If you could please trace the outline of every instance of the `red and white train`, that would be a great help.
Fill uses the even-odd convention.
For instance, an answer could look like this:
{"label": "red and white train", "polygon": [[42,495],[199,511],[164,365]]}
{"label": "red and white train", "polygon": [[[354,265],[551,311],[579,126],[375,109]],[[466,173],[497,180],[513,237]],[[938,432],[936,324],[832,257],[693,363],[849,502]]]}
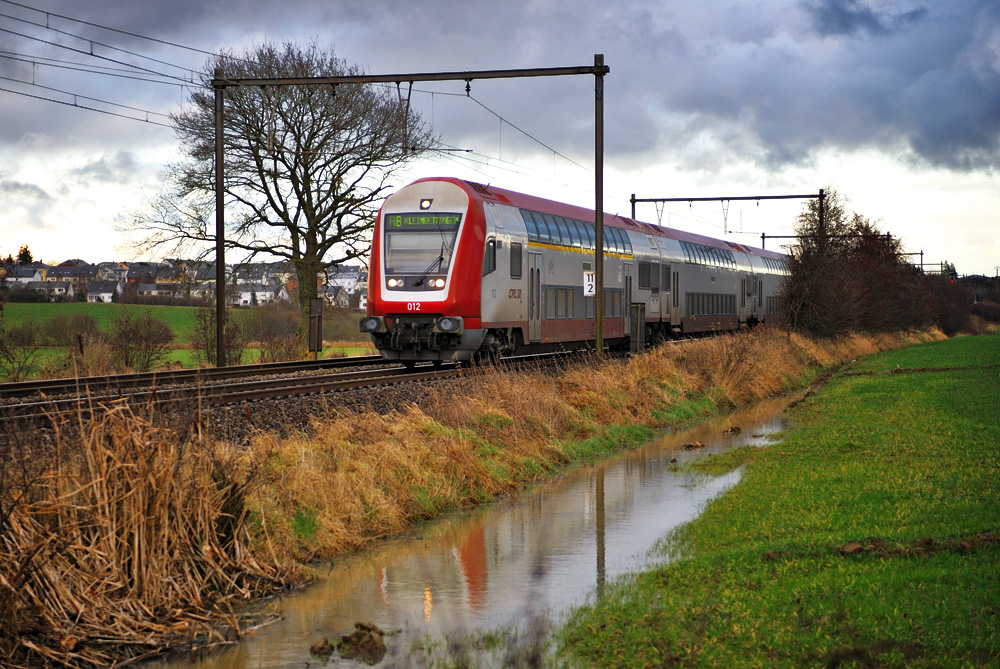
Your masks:
{"label": "red and white train", "polygon": [[[425,178],[408,185],[386,199],[376,222],[370,262],[367,315],[360,323],[384,358],[412,365],[419,361],[469,360],[476,356],[509,354],[518,351],[593,346],[595,339],[595,297],[586,295],[585,283],[594,272],[595,250],[594,214],[591,210],[455,178]],[[787,273],[787,257],[782,254],[606,214],[604,218],[604,342],[611,347],[641,346],[642,342],[689,333],[731,329],[764,321],[779,312],[780,282]]]}

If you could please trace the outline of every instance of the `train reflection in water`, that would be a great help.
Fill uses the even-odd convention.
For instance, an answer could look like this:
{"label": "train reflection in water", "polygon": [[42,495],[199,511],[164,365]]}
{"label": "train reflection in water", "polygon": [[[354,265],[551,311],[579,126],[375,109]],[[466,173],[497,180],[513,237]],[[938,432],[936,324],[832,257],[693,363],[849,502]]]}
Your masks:
{"label": "train reflection in water", "polygon": [[[388,637],[390,651],[383,664],[397,660],[414,639],[426,633],[437,635],[522,625],[539,615],[557,616],[597,595],[616,576],[643,568],[662,557],[650,556],[650,548],[671,530],[693,518],[707,502],[738,481],[739,472],[713,479],[685,473],[669,466],[673,456],[681,462],[695,454],[685,452],[680,444],[697,440],[707,445],[699,453],[718,452],[738,445],[767,443],[766,435],[781,429],[784,399],[763,404],[749,414],[730,417],[685,434],[669,435],[643,448],[592,467],[581,467],[510,502],[427,525],[415,537],[388,542],[377,549],[339,558],[333,567],[317,568],[321,582],[303,592],[272,604],[285,618],[231,649],[191,663],[186,660],[167,667],[230,669],[249,666],[300,667],[309,659],[309,645],[327,636],[331,641],[351,632],[358,621],[371,622],[396,633]],[[733,423],[744,428],[739,435],[726,435],[721,431]]]}

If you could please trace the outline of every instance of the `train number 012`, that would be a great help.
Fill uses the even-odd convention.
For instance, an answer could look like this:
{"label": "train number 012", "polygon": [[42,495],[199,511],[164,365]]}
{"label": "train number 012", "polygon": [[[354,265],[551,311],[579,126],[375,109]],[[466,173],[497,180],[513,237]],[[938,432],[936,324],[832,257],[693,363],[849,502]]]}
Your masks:
{"label": "train number 012", "polygon": [[417,312],[421,311],[421,303],[408,302],[407,305],[407,310],[410,312]]}

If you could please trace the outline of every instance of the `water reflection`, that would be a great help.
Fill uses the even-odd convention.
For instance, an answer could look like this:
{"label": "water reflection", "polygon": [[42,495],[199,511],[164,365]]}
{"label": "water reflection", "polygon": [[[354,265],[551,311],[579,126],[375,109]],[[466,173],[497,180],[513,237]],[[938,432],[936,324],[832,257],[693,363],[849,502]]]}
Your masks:
{"label": "water reflection", "polygon": [[[715,479],[680,471],[670,463],[747,444],[762,444],[783,425],[780,416],[786,400],[775,400],[682,434],[666,435],[641,449],[591,467],[582,467],[515,500],[428,525],[416,537],[389,542],[374,550],[345,557],[321,573],[319,584],[270,605],[285,617],[234,648],[191,663],[187,660],[159,664],[171,668],[303,667],[318,660],[309,656],[309,645],[327,636],[332,642],[353,631],[355,621],[373,622],[388,631],[400,631],[386,639],[391,646],[408,646],[411,638],[427,633],[439,635],[455,631],[513,626],[537,614],[560,614],[602,592],[606,582],[623,573],[639,570],[662,558],[650,553],[651,547],[673,529],[693,518],[706,503],[738,481],[738,471]],[[706,444],[698,452],[686,452],[681,445],[696,441]],[[322,666],[352,665],[335,657]],[[731,424],[743,429],[737,434],[722,433]]]}

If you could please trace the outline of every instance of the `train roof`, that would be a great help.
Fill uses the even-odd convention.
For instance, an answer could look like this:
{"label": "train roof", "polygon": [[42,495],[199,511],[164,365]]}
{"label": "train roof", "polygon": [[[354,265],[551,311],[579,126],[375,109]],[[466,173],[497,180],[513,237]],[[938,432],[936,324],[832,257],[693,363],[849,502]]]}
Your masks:
{"label": "train roof", "polygon": [[[452,177],[430,177],[414,182],[433,181],[449,181],[460,185],[474,197],[481,200],[499,202],[522,208],[580,220],[593,220],[594,210],[492,186]],[[786,254],[767,250],[636,220],[605,212],[604,221],[606,226],[628,229],[644,234],[704,245],[717,248],[730,249],[751,255],[781,259],[787,258]]]}

